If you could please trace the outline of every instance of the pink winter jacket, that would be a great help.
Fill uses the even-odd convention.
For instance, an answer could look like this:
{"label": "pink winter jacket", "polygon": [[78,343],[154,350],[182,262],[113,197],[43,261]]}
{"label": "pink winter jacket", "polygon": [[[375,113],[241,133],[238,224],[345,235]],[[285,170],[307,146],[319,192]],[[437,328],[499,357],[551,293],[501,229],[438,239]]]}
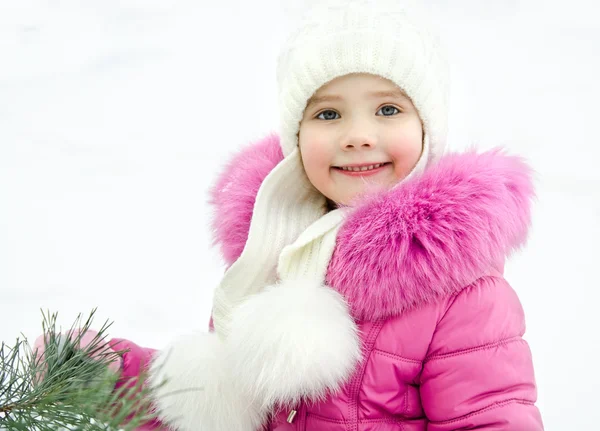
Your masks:
{"label": "pink winter jacket", "polygon": [[[352,210],[340,231],[327,277],[327,285],[343,296],[359,329],[363,358],[341,389],[322,400],[304,400],[269,417],[263,428],[269,431],[403,431],[496,430],[535,431],[543,429],[541,416],[535,405],[537,395],[530,349],[522,337],[525,331],[524,313],[516,293],[502,276],[505,257],[525,243],[530,221],[530,208],[533,191],[530,169],[519,159],[497,150],[479,154],[472,152],[447,155],[423,174],[404,183],[394,190],[373,195]],[[232,264],[241,253],[247,238],[254,200],[261,182],[282,158],[277,136],[271,136],[246,148],[232,159],[212,191],[211,200],[216,210],[213,224],[217,241],[228,264]],[[120,348],[132,348],[124,359],[123,377],[135,377],[141,367],[148,366],[155,351],[141,348],[130,341],[116,339]],[[172,417],[168,411],[159,411],[157,420],[143,429],[158,429]],[[188,369],[181,369],[182,379],[188,378],[195,365],[190,363]],[[196,423],[188,429],[209,430],[204,423]]]}

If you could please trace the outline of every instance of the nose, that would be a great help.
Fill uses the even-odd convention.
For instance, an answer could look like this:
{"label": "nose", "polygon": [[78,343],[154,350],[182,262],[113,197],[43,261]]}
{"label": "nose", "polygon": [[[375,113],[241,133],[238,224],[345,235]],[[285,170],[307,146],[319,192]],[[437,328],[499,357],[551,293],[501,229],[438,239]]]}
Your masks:
{"label": "nose", "polygon": [[371,149],[376,147],[376,138],[374,133],[371,133],[364,124],[361,125],[356,125],[350,128],[340,141],[341,150],[348,151],[363,149]]}

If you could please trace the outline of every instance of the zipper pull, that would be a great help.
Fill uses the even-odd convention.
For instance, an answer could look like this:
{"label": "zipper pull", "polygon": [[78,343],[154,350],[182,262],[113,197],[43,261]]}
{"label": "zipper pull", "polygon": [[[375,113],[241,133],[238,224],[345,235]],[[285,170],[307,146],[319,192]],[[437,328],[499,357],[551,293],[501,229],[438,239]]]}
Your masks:
{"label": "zipper pull", "polygon": [[295,410],[291,410],[288,416],[287,421],[287,422],[291,424],[294,420],[297,414],[297,411]]}

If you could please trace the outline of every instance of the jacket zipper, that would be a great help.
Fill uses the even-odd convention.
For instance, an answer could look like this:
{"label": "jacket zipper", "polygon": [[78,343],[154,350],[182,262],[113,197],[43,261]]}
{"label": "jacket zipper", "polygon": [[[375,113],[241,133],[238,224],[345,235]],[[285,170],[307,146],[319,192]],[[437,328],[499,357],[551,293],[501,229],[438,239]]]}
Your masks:
{"label": "jacket zipper", "polygon": [[[346,425],[347,431],[358,431],[358,394],[367,363],[369,358],[365,357],[363,362],[361,371],[354,378],[351,382],[350,389],[350,411],[351,413]],[[295,431],[306,431],[307,410],[304,402],[301,402],[297,409],[291,410],[288,415],[287,422],[291,424],[296,423]],[[365,340],[365,351],[371,352],[375,341],[379,333],[385,322],[384,320],[379,320],[372,325]]]}
{"label": "jacket zipper", "polygon": [[303,402],[300,407],[299,413],[298,430],[299,431],[305,431],[306,429],[306,419],[307,411],[306,406]]}
{"label": "jacket zipper", "polygon": [[[363,359],[360,370],[355,375],[350,383],[349,396],[349,417],[346,426],[346,431],[358,431],[358,400],[360,389],[366,368],[370,357],[366,356]],[[363,342],[363,351],[368,353],[370,355],[373,349],[374,343],[378,336],[380,331],[386,320],[378,320],[373,323],[367,334]]]}
{"label": "jacket zipper", "polygon": [[305,404],[301,403],[299,407],[290,411],[287,418],[287,422],[291,424],[295,424],[294,430],[298,431],[306,431],[306,418],[307,412]]}

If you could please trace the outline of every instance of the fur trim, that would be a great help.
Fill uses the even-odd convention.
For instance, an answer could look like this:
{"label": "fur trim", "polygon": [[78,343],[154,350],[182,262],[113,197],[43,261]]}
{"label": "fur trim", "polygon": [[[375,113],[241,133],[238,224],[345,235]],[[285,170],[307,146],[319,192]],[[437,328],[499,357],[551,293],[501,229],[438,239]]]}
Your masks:
{"label": "fur trim", "polygon": [[360,358],[360,345],[357,327],[348,312],[347,306],[340,294],[329,288],[304,281],[287,281],[270,287],[246,300],[233,311],[230,336],[223,342],[215,333],[196,334],[181,338],[158,354],[150,368],[150,385],[155,388],[154,402],[160,420],[182,431],[214,430],[257,431],[274,408],[295,405],[300,399],[315,401],[338,389],[350,376]]}
{"label": "fur trim", "polygon": [[534,194],[530,169],[521,159],[505,155],[501,150],[479,154],[471,152],[446,156],[421,176],[402,184],[393,190],[369,198],[349,215],[338,236],[336,249],[329,268],[328,279],[349,301],[354,316],[362,320],[374,320],[393,316],[412,306],[433,301],[437,297],[456,293],[490,270],[526,241],[530,220],[530,201]]}
{"label": "fur trim", "polygon": [[225,347],[214,333],[199,333],[180,338],[158,354],[151,365],[149,383],[156,389],[154,393],[154,403],[159,419],[180,431],[212,431],[221,430],[244,431],[257,431],[266,420],[266,412],[255,406],[243,392],[239,391],[226,363]]}
{"label": "fur trim", "polygon": [[272,135],[241,151],[226,164],[222,174],[210,191],[210,197],[209,201],[215,209],[212,221],[212,229],[214,233],[213,244],[220,244],[222,253],[229,267],[241,254],[246,242],[256,196],[263,180],[269,173],[283,158],[278,136]]}
{"label": "fur trim", "polygon": [[[479,154],[473,151],[462,154],[449,154],[425,171],[391,190],[372,195],[353,208],[339,233],[335,252],[329,266],[327,283],[345,296],[354,317],[360,320],[374,320],[399,314],[407,309],[459,291],[495,266],[499,266],[511,252],[524,244],[530,223],[530,205],[534,195],[531,169],[519,158],[497,150]],[[216,236],[228,265],[239,257],[247,237],[254,199],[262,180],[282,157],[277,137],[271,136],[243,151],[236,157],[212,194],[217,210],[215,216]],[[252,170],[239,170],[240,165],[252,164]]]}
{"label": "fur trim", "polygon": [[263,403],[263,407],[282,406],[292,406],[302,399],[315,401],[338,389],[350,376],[360,358],[361,353],[357,327],[348,312],[347,305],[341,295],[330,288],[302,280],[290,280],[268,287],[264,291],[249,298],[235,309],[231,333],[226,342],[232,348],[231,365],[235,380],[241,383],[244,391],[252,392],[254,399]]}

